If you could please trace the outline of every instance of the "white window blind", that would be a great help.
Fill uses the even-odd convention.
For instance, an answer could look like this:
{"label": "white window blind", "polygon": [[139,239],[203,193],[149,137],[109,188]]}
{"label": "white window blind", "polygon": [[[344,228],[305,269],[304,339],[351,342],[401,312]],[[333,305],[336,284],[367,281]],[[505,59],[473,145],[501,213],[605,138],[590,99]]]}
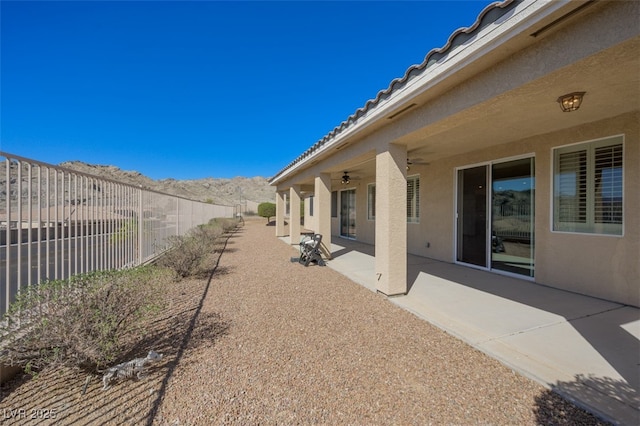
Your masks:
{"label": "white window blind", "polygon": [[554,149],[554,230],[562,231],[621,235],[623,220],[623,151],[622,136]]}
{"label": "white window blind", "polygon": [[558,200],[558,219],[560,222],[579,223],[586,223],[587,209],[586,205],[587,195],[587,188],[586,173],[587,175],[586,161],[587,155],[585,150],[561,154],[560,153],[558,163],[558,189],[559,193]]}
{"label": "white window blind", "polygon": [[604,224],[609,223],[622,224],[622,168],[623,164],[622,151],[622,144],[607,146],[595,149],[595,174],[594,187],[595,191],[594,208],[594,222]]}
{"label": "white window blind", "polygon": [[368,219],[371,220],[375,220],[375,215],[376,209],[375,211],[376,193],[376,188],[375,184],[369,184],[368,187],[368,199],[367,204],[368,206],[367,211]]}
{"label": "white window blind", "polygon": [[419,176],[412,176],[407,178],[407,221],[411,223],[419,223],[419,191],[420,183]]}

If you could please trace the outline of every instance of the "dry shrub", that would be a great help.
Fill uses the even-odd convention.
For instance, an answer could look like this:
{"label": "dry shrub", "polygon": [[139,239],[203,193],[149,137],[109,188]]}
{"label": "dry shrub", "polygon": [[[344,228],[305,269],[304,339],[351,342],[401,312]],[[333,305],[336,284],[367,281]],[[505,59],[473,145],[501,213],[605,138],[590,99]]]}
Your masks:
{"label": "dry shrub", "polygon": [[48,367],[69,366],[95,372],[109,365],[144,337],[143,322],[161,309],[163,305],[163,286],[171,284],[171,272],[155,267],[143,267],[120,271],[104,271],[75,276],[67,281],[49,281],[33,287],[21,293],[0,327],[0,336],[2,340],[2,350],[0,354],[0,363],[23,366],[27,372],[36,372]]}
{"label": "dry shrub", "polygon": [[173,236],[169,238],[170,250],[160,259],[158,263],[173,270],[178,278],[201,275],[206,269],[206,265],[204,263],[215,250],[217,240],[225,233],[237,226],[237,220],[233,219],[216,218],[211,220],[207,225],[202,225],[192,229],[182,236]]}
{"label": "dry shrub", "polygon": [[239,218],[214,218],[209,221],[208,226],[217,226],[221,227],[223,232],[228,232],[234,229],[238,226],[239,222]]}

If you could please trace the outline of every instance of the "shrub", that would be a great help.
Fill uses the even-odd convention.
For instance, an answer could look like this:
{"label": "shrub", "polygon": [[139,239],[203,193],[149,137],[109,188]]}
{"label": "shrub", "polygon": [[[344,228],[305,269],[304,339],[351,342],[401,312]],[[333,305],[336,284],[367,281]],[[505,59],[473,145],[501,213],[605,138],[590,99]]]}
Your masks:
{"label": "shrub", "polygon": [[170,250],[161,257],[159,261],[159,265],[167,267],[173,270],[178,278],[184,278],[189,276],[200,275],[203,271],[203,262],[208,256],[214,252],[215,248],[216,239],[222,235],[224,231],[223,225],[219,223],[215,223],[196,227],[190,230],[185,235],[169,237]]}
{"label": "shrub", "polygon": [[78,367],[90,372],[105,368],[121,357],[129,348],[144,337],[143,321],[163,306],[162,287],[170,283],[171,277],[169,271],[152,267],[142,267],[120,271],[96,272],[75,276],[67,281],[48,281],[21,292],[0,326],[0,336],[2,340],[2,351],[0,355],[0,363],[22,366],[28,372],[34,373],[48,367]]}
{"label": "shrub", "polygon": [[209,221],[208,226],[221,226],[223,231],[223,232],[227,232],[237,227],[240,219],[234,218],[214,218]]}
{"label": "shrub", "polygon": [[266,202],[258,205],[258,214],[259,216],[267,218],[267,223],[271,222],[270,221],[270,218],[276,216],[276,206],[274,203]]}

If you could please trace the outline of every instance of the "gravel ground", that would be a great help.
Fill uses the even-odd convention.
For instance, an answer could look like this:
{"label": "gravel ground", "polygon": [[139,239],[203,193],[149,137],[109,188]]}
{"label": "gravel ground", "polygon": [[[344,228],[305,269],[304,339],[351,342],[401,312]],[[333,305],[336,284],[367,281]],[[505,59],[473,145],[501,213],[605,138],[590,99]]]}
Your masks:
{"label": "gravel ground", "polygon": [[[116,382],[112,388],[103,392],[97,380],[92,380],[83,396],[84,376],[72,371],[47,372],[34,379],[18,379],[0,388],[0,421],[9,424],[155,424],[159,425],[270,424],[345,424],[364,425],[489,424],[512,425],[543,424],[601,424],[597,419],[534,382],[518,374],[480,352],[327,267],[305,266],[289,261],[298,251],[274,238],[274,228],[266,226],[264,220],[247,220],[246,225],[230,236],[212,277],[183,281],[167,291],[173,302],[165,318],[155,323],[148,339],[141,346],[141,355],[152,348],[166,355],[146,379]],[[51,410],[57,419],[38,419],[39,410]],[[20,418],[20,409],[24,410],[26,418]]]}

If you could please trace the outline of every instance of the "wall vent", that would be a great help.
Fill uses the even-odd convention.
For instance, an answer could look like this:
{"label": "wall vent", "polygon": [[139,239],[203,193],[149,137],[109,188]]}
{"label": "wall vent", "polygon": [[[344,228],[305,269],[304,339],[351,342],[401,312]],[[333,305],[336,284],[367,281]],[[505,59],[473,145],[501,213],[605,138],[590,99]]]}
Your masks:
{"label": "wall vent", "polygon": [[395,112],[387,117],[387,119],[392,119],[401,114],[416,106],[417,104],[415,103],[413,103]]}

